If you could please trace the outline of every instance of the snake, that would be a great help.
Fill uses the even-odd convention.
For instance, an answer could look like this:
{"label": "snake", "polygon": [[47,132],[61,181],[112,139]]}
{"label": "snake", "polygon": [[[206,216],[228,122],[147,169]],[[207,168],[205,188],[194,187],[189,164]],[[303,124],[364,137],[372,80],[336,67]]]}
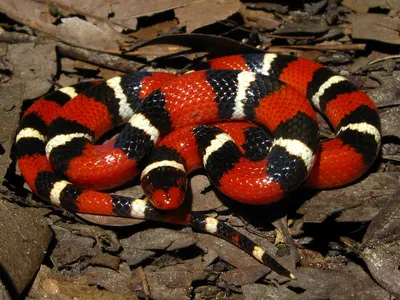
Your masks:
{"label": "snake", "polygon": [[[189,225],[222,237],[243,249],[279,273],[294,277],[262,249],[243,235],[217,219],[193,212],[181,213],[179,208],[185,198],[187,174],[201,166],[205,169],[210,180],[224,195],[241,202],[256,205],[268,204],[281,200],[301,186],[322,189],[339,187],[356,181],[372,166],[379,152],[381,143],[381,125],[377,108],[368,96],[343,76],[337,75],[317,62],[293,56],[269,53],[258,53],[227,56],[209,60],[207,69],[177,75],[161,72],[137,72],[115,77],[106,81],[84,82],[72,87],[62,88],[41,98],[26,110],[21,119],[16,134],[16,148],[18,164],[22,175],[32,191],[42,199],[73,212],[139,218]],[[140,199],[103,192],[131,181],[141,170],[141,182],[146,198]],[[327,120],[336,136],[320,142],[317,112]],[[106,132],[125,124],[117,137],[100,144],[95,144]]]}

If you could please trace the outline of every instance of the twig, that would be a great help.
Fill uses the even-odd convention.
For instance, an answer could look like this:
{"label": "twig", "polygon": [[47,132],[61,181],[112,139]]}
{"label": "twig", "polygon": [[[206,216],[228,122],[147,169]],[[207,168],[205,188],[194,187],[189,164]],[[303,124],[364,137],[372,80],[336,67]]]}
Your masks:
{"label": "twig", "polygon": [[34,42],[38,39],[37,38],[26,34],[16,32],[12,32],[2,31],[0,28],[0,42],[3,42],[13,44],[25,43]]}
{"label": "twig", "polygon": [[146,276],[142,267],[140,266],[137,268],[139,276],[142,282],[143,290],[144,293],[146,297],[150,296],[150,291]]}
{"label": "twig", "polygon": [[393,107],[400,106],[400,100],[395,100],[384,104],[380,104],[376,105],[378,109],[384,109],[389,107]]}
{"label": "twig", "polygon": [[304,45],[282,46],[273,46],[269,48],[268,47],[268,51],[273,52],[287,52],[289,48],[290,49],[301,49],[312,50],[333,51],[350,51],[365,50],[366,44],[341,44],[337,45]]}
{"label": "twig", "polygon": [[58,48],[61,54],[67,57],[76,59],[87,62],[107,68],[124,72],[132,72],[136,71],[140,68],[146,66],[146,65],[122,58],[118,56],[100,52],[71,46],[62,43],[58,43]]}
{"label": "twig", "polygon": [[[59,41],[57,44],[59,50],[61,54],[67,57],[83,61],[106,68],[123,72],[131,72],[136,71],[140,68],[146,66],[146,65],[123,58],[119,56],[92,50],[85,49],[68,45]],[[39,38],[20,33],[12,32],[0,31],[0,42],[13,43],[13,44],[20,43],[26,43],[37,42],[42,39]]]}
{"label": "twig", "polygon": [[376,59],[369,62],[368,65],[370,65],[383,61],[390,59],[399,59],[400,57],[400,55],[390,55],[392,56],[388,56],[381,58]]}
{"label": "twig", "polygon": [[267,33],[264,33],[265,35],[273,38],[284,39],[301,40],[314,40],[315,38],[315,36],[299,36],[283,35]]}

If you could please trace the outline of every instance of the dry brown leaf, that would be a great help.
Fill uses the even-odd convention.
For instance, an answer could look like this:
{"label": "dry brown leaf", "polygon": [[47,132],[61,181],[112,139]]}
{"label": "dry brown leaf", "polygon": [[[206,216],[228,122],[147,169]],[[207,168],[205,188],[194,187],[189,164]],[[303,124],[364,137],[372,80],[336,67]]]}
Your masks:
{"label": "dry brown leaf", "polygon": [[[0,12],[4,13],[9,17],[34,29],[43,35],[51,36],[55,39],[74,46],[113,53],[119,53],[121,49],[133,43],[134,39],[126,35],[120,34],[124,29],[135,30],[138,17],[151,15],[173,9],[181,27],[186,26],[187,31],[190,32],[197,28],[222,20],[237,12],[241,5],[239,0],[210,1],[202,0],[197,1],[185,0],[171,0],[167,1],[155,0],[146,1],[140,0],[132,1],[122,0],[117,2],[108,0],[97,1],[93,0],[83,2],[75,0],[55,0],[50,4],[45,1],[21,0],[5,0],[0,3]],[[166,30],[157,25],[149,27],[153,34],[146,38],[155,37],[160,31]]]}
{"label": "dry brown leaf", "polygon": [[263,265],[258,265],[256,266],[252,266],[229,270],[223,273],[220,278],[224,281],[231,285],[240,286],[247,284],[254,283],[271,271],[269,268]]}
{"label": "dry brown leaf", "polygon": [[366,13],[368,12],[370,8],[376,8],[378,7],[384,9],[391,9],[400,10],[400,2],[398,1],[375,0],[343,0],[342,5],[347,7],[353,10],[358,13]]}
{"label": "dry brown leaf", "polygon": [[370,221],[378,213],[382,206],[389,202],[397,186],[399,174],[394,172],[392,173],[389,172],[385,173],[375,173],[371,174],[362,181],[344,188],[324,191],[320,192],[310,200],[305,202],[296,212],[303,214],[303,222],[316,223],[323,222],[328,216],[341,213],[335,220],[345,222],[361,222]]}
{"label": "dry brown leaf", "polygon": [[[300,290],[303,292],[289,299],[295,300],[316,299],[391,299],[389,293],[382,288],[370,278],[369,274],[360,266],[351,262],[346,265],[340,266],[326,270],[322,269],[306,268],[300,268],[296,274],[297,280],[291,281],[285,286],[291,290]],[[288,299],[286,298],[275,298],[278,299]]]}
{"label": "dry brown leaf", "polygon": [[0,280],[5,284],[13,299],[18,299],[34,277],[43,259],[51,241],[53,235],[47,224],[44,214],[48,213],[48,209],[42,209],[22,207],[8,202],[3,199],[0,202],[0,218],[3,222],[0,222],[0,237],[2,244],[0,254],[1,276]]}
{"label": "dry brown leaf", "polygon": [[[400,87],[400,71],[392,71],[389,76],[383,72],[375,72],[371,74],[380,82],[380,87],[370,91],[368,94],[374,102],[379,108],[385,108],[383,107],[393,106],[399,103]],[[388,133],[385,132],[384,135]]]}
{"label": "dry brown leaf", "polygon": [[151,292],[151,299],[189,299],[189,291],[193,281],[206,280],[207,274],[200,256],[193,259],[187,259],[180,262],[177,262],[173,260],[167,265],[168,263],[159,262],[159,266],[148,266],[144,268],[145,275]]}
{"label": "dry brown leaf", "polygon": [[204,0],[202,1],[194,1],[189,5],[179,8],[175,9],[175,15],[179,20],[181,26],[186,26],[186,31],[189,33],[198,28],[215,22],[221,20],[225,19],[235,13],[239,11],[241,4],[239,0]]}
{"label": "dry brown leaf", "polygon": [[[131,34],[130,35],[135,38],[139,41],[146,41],[155,38],[160,35],[165,35],[170,33],[174,31],[178,26],[179,22],[176,18],[175,19],[166,21],[164,22],[157,23],[153,25],[148,27],[144,27]],[[162,48],[161,51],[163,50]]]}
{"label": "dry brown leaf", "polygon": [[151,15],[169,10],[192,5],[198,3],[198,1],[186,0],[123,0],[119,1],[107,0],[90,0],[86,1],[72,0],[54,0],[52,3],[61,9],[65,7],[71,7],[76,12],[83,15],[92,17],[103,20],[108,20],[116,26],[120,26],[126,29],[130,29],[135,30],[137,25],[137,18],[144,16],[151,16]]}
{"label": "dry brown leaf", "polygon": [[385,57],[385,54],[377,51],[373,51],[367,56],[361,56],[357,58],[355,58],[352,64],[349,68],[349,72],[353,74],[354,73],[359,70],[362,69],[368,65],[371,61]]}
{"label": "dry brown leaf", "polygon": [[310,22],[308,23],[289,23],[284,25],[275,31],[274,34],[281,35],[292,35],[294,34],[299,35],[316,34],[320,34],[328,31],[330,27],[324,24],[318,24]]}
{"label": "dry brown leaf", "polygon": [[399,232],[400,224],[400,219],[399,215],[400,209],[400,204],[399,200],[400,196],[400,189],[398,189],[396,194],[394,194],[392,200],[373,220],[368,228],[363,240],[363,244],[364,248],[361,256],[367,265],[372,275],[377,281],[381,285],[390,292],[400,297],[400,283],[398,279],[400,275],[400,236]]}
{"label": "dry brown leaf", "polygon": [[261,10],[257,10],[247,9],[243,6],[240,11],[240,12],[243,17],[245,21],[247,26],[255,26],[260,29],[270,30],[274,29],[282,24],[282,22],[275,15],[275,14]]}
{"label": "dry brown leaf", "polygon": [[361,14],[357,15],[349,16],[353,27],[352,31],[352,35],[353,39],[360,39],[373,40],[393,44],[400,45],[400,37],[399,33],[400,29],[400,19],[396,18],[393,18],[379,14]]}
{"label": "dry brown leaf", "polygon": [[[4,0],[0,2],[0,11],[4,13],[9,17],[38,31],[40,34],[50,36],[56,39],[72,45],[95,50],[110,52],[119,52],[120,46],[134,41],[128,37],[122,35],[112,28],[107,20],[98,18],[90,22],[77,17],[61,18],[59,24],[53,24],[57,20],[51,14],[50,9],[47,3],[27,0]],[[83,3],[79,1],[80,6]]]}
{"label": "dry brown leaf", "polygon": [[[132,296],[132,299],[137,299],[133,292],[133,283],[139,279],[135,275],[126,264],[122,263],[118,271],[112,270],[108,268],[96,267],[88,267],[85,273],[85,277],[89,285],[93,285],[105,290],[115,293],[123,293]],[[113,298],[107,298],[110,299],[115,299]]]}
{"label": "dry brown leaf", "polygon": [[388,109],[381,113],[382,127],[382,132],[384,136],[391,136],[396,137],[400,139],[400,107],[393,107]]}
{"label": "dry brown leaf", "polygon": [[140,231],[135,233],[121,242],[124,248],[133,248],[143,250],[160,250],[175,251],[179,249],[186,248],[195,244],[198,240],[193,232],[182,230],[184,231],[180,231],[164,228],[151,228],[146,230]]}
{"label": "dry brown leaf", "polygon": [[132,292],[128,293],[120,289],[118,292],[111,292],[103,288],[99,288],[100,284],[107,280],[110,281],[115,280],[113,285],[121,287],[121,282],[119,282],[115,279],[123,280],[132,286],[139,281],[133,275],[129,277],[121,275],[115,275],[116,272],[111,271],[107,273],[98,268],[97,277],[93,276],[88,277],[79,275],[73,276],[61,275],[42,264],[27,298],[36,299],[75,299],[90,300],[94,299],[101,300],[111,299],[116,300],[133,300],[138,299]]}

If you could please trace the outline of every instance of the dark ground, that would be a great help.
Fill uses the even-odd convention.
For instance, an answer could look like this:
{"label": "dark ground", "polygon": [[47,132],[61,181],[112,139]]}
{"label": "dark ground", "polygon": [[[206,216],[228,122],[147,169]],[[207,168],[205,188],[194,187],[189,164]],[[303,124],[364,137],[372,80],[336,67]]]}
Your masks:
{"label": "dark ground", "polygon": [[[3,0],[0,4],[0,67],[1,143],[0,172],[4,178],[1,190],[0,213],[0,294],[0,298],[56,299],[236,299],[400,299],[400,203],[399,199],[400,149],[400,68],[400,2],[368,0],[277,1],[257,2],[233,0],[219,1],[103,1],[84,2],[73,0],[57,0],[50,3],[31,0]],[[379,158],[371,171],[358,182],[345,188],[320,192],[300,190],[287,200],[272,206],[257,208],[236,204],[217,195],[201,171],[191,177],[193,210],[206,210],[239,230],[274,254],[280,262],[295,273],[298,279],[291,281],[274,273],[235,247],[215,237],[177,226],[107,217],[76,215],[49,207],[28,191],[16,167],[13,144],[16,127],[22,112],[41,96],[57,88],[92,79],[104,79],[140,69],[161,68],[174,72],[191,68],[194,60],[256,50],[293,54],[318,61],[354,82],[368,94],[378,106],[382,120],[383,146]],[[136,181],[120,193],[136,196],[142,196]],[[323,132],[330,128],[322,124]]]}

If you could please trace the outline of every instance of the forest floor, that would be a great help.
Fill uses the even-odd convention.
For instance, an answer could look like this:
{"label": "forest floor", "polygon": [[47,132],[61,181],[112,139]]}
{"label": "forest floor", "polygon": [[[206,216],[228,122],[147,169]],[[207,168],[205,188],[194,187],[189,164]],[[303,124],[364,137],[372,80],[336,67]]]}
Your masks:
{"label": "forest floor", "polygon": [[[0,170],[3,179],[0,206],[0,299],[9,299],[275,299],[400,299],[400,64],[400,3],[395,1],[356,0],[276,1],[203,0],[195,1],[98,1],[56,0],[51,2],[31,0],[3,0],[0,4],[0,94],[1,143]],[[283,201],[273,205],[260,207],[238,204],[222,196],[212,187],[203,171],[197,171],[190,176],[192,211],[204,211],[234,227],[263,247],[297,276],[296,281],[278,275],[236,247],[216,237],[181,226],[121,218],[75,214],[50,206],[31,193],[17,167],[14,143],[16,128],[23,113],[35,100],[56,89],[89,80],[104,80],[138,70],[162,70],[179,74],[213,57],[258,51],[289,54],[317,61],[353,82],[373,99],[381,115],[383,142],[379,157],[370,171],[357,182],[343,188],[321,191],[301,189]],[[143,195],[138,179],[116,193],[138,197]],[[321,119],[321,131],[329,134],[329,126]]]}

